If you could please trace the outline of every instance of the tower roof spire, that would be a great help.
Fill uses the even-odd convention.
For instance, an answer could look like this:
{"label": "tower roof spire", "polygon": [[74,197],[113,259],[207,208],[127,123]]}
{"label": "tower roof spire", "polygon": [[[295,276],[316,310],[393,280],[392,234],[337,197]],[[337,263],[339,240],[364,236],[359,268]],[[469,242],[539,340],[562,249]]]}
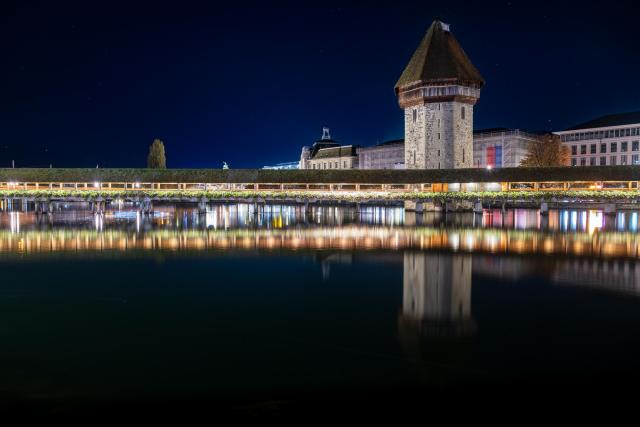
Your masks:
{"label": "tower roof spire", "polygon": [[403,87],[419,83],[456,82],[477,87],[483,87],[484,79],[472,63],[456,39],[450,31],[450,25],[436,19],[431,25],[409,62],[395,86],[396,93]]}

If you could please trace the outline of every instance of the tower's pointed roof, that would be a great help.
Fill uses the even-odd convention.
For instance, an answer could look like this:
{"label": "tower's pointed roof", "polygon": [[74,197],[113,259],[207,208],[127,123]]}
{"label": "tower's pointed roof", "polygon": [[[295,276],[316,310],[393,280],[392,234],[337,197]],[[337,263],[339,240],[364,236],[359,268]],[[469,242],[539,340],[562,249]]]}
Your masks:
{"label": "tower's pointed roof", "polygon": [[449,30],[449,25],[435,19],[430,27],[409,62],[395,86],[396,93],[401,87],[421,82],[434,82],[452,80],[479,86],[484,85],[484,79],[472,63],[454,36]]}

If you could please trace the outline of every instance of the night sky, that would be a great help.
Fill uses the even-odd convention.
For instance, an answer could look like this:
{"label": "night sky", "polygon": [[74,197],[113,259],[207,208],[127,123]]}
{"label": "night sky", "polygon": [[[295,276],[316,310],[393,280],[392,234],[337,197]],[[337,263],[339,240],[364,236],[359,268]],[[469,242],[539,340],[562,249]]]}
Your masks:
{"label": "night sky", "polygon": [[226,7],[209,2],[174,1],[132,2],[22,2],[4,6],[0,16],[0,49],[2,56],[0,75],[0,167],[9,166],[13,158],[17,166],[92,167],[144,167],[149,144],[157,137],[165,141],[168,167],[221,167],[224,160],[234,169],[298,160],[301,147],[320,137],[323,125],[331,128],[332,136],[342,143],[368,145],[403,136],[403,117],[392,88],[434,17],[450,23],[452,31],[487,82],[475,111],[475,128],[508,127],[536,130],[559,130],[602,114],[640,110],[640,29],[637,10],[629,3],[604,2],[569,6],[561,2],[472,2],[454,1],[302,2],[230,2]]}

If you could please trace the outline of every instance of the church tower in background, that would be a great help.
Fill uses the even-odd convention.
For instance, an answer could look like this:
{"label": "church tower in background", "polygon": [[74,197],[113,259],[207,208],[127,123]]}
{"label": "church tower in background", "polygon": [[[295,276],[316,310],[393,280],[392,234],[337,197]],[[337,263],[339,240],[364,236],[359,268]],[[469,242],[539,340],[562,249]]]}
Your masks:
{"label": "church tower in background", "polygon": [[400,107],[405,111],[405,168],[410,169],[435,169],[468,168],[473,167],[473,108],[479,98],[484,79],[469,59],[451,32],[448,24],[436,20],[431,25],[395,86],[395,90]]}

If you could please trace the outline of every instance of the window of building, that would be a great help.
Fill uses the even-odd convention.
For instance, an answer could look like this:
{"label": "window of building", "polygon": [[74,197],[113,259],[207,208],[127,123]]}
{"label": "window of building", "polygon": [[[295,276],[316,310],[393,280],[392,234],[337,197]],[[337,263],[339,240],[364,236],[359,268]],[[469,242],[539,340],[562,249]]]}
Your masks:
{"label": "window of building", "polygon": [[571,165],[573,166],[577,166],[577,160],[576,158],[572,158],[571,161]]}
{"label": "window of building", "polygon": [[581,166],[586,166],[586,158],[581,158],[580,161]]}
{"label": "window of building", "polygon": [[616,156],[610,156],[610,165],[616,165],[616,160],[617,160]]}
{"label": "window of building", "polygon": [[639,141],[633,141],[632,144],[632,151],[638,151],[639,149]]}
{"label": "window of building", "polygon": [[461,119],[464,120],[465,120],[465,108],[463,105],[461,108]]}
{"label": "window of building", "polygon": [[624,141],[625,142],[621,142],[621,152],[627,152],[628,150],[628,142]]}
{"label": "window of building", "polygon": [[606,164],[606,156],[601,156],[600,159],[600,166],[605,166]]}
{"label": "window of building", "polygon": [[413,109],[413,121],[415,124],[417,117],[417,109]]}
{"label": "window of building", "polygon": [[571,154],[573,155],[577,155],[577,147],[576,145],[572,145],[571,148]]}
{"label": "window of building", "polygon": [[617,152],[617,144],[616,142],[612,142],[610,145],[610,152],[613,153]]}
{"label": "window of building", "polygon": [[632,163],[633,165],[637,165],[640,164],[640,155],[636,154],[632,155]]}
{"label": "window of building", "polygon": [[345,160],[343,163],[343,168],[347,169],[345,168],[347,168],[347,163]]}
{"label": "window of building", "polygon": [[586,154],[587,152],[587,147],[586,145],[582,145],[581,144],[580,149],[581,154]]}
{"label": "window of building", "polygon": [[629,156],[624,155],[622,156],[621,157],[621,165],[627,165],[627,159],[628,161],[627,157]]}
{"label": "window of building", "polygon": [[462,153],[462,161],[464,164],[465,160],[465,151],[463,148]]}
{"label": "window of building", "polygon": [[591,144],[590,147],[590,154],[596,154],[596,150],[597,146],[596,144]]}
{"label": "window of building", "polygon": [[595,166],[596,164],[596,158],[594,157],[590,157],[589,162],[590,166]]}
{"label": "window of building", "polygon": [[437,153],[438,156],[440,156],[440,150],[438,150]]}
{"label": "window of building", "polygon": [[605,153],[608,151],[606,150],[607,144],[605,143],[601,143],[600,146],[600,153]]}
{"label": "window of building", "polygon": [[436,134],[438,135],[438,140],[442,139],[441,138],[441,134],[440,133]]}

